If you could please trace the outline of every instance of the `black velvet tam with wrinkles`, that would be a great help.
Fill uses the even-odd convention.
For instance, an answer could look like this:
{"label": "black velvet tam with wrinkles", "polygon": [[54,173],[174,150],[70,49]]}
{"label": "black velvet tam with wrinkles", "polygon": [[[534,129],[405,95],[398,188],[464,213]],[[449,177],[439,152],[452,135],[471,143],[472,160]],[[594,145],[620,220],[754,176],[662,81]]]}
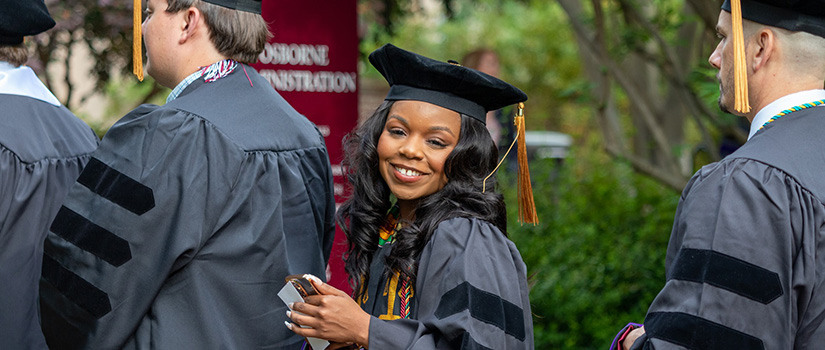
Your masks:
{"label": "black velvet tam with wrinkles", "polygon": [[476,70],[451,63],[438,61],[399,48],[391,44],[386,44],[369,55],[369,60],[385,78],[391,87],[385,100],[414,100],[428,102],[469,116],[485,124],[486,112],[527,100],[527,95],[517,88],[499,79]]}
{"label": "black velvet tam with wrinkles", "polygon": [[0,0],[0,45],[16,45],[23,42],[23,37],[38,34],[52,28],[55,24],[42,0]]}
{"label": "black velvet tam with wrinkles", "polygon": [[[825,37],[825,0],[742,0],[742,8],[743,18],[748,20],[767,25],[794,31],[804,31],[821,37]],[[723,10],[730,12],[731,8],[730,0],[726,0],[722,7]]]}

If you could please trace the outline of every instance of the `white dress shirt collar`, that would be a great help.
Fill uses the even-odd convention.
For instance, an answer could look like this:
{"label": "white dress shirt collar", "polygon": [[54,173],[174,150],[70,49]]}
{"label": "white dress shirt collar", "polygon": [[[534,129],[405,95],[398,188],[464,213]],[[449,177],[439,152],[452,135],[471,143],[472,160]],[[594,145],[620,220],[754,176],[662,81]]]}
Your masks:
{"label": "white dress shirt collar", "polygon": [[9,63],[4,61],[0,61],[0,94],[8,94],[31,97],[51,104],[57,106],[62,105],[59,101],[46,87],[39,79],[31,68],[24,66],[16,67]]}
{"label": "white dress shirt collar", "polygon": [[748,139],[754,136],[759,129],[774,116],[785,110],[805,103],[809,103],[815,101],[825,99],[825,90],[820,89],[797,92],[780,98],[771,103],[758,112],[751,123]]}

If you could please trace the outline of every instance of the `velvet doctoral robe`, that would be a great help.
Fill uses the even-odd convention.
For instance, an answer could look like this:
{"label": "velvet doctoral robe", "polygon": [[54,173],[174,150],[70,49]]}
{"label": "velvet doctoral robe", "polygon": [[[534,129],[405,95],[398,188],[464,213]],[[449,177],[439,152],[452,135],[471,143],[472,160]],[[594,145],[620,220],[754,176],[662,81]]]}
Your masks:
{"label": "velvet doctoral robe", "polygon": [[644,322],[646,335],[634,343],[633,349],[817,349],[825,345],[825,198],[825,107],[815,107],[791,113],[767,125],[738,150],[721,161],[704,167],[695,174],[684,190],[677,211],[666,258],[666,283],[652,304]]}
{"label": "velvet doctoral robe", "polygon": [[533,329],[526,277],[526,267],[516,247],[493,225],[480,219],[454,218],[440,223],[424,248],[418,261],[417,277],[411,300],[409,318],[399,318],[402,298],[397,277],[384,278],[384,257],[391,252],[392,244],[385,244],[376,252],[372,262],[366,300],[362,300],[362,308],[372,315],[369,328],[369,349],[533,349]]}

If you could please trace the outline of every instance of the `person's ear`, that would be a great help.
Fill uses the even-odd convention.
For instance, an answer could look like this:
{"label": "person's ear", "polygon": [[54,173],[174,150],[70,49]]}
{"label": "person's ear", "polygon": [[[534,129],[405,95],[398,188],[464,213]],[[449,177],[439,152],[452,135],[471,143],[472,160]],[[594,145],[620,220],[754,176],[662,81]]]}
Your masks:
{"label": "person's ear", "polygon": [[203,24],[203,15],[200,10],[194,7],[190,7],[183,11],[182,33],[180,38],[179,43],[183,44],[197,34]]}
{"label": "person's ear", "polygon": [[755,52],[752,64],[752,70],[755,72],[763,68],[770,60],[777,48],[776,42],[777,38],[775,33],[771,30],[763,27],[754,37],[753,43],[755,46],[756,52]]}

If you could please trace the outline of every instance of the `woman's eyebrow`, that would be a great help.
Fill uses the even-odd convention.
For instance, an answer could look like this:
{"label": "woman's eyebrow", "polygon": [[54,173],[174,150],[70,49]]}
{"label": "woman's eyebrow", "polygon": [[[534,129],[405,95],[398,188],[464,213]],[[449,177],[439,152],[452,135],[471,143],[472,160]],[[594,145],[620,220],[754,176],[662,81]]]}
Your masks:
{"label": "woman's eyebrow", "polygon": [[[455,133],[449,128],[445,126],[441,126],[437,125],[436,126],[432,126],[428,128],[428,130],[433,131],[444,131],[448,133],[453,136],[455,136]],[[388,119],[396,119],[400,122],[406,126],[410,126],[408,120],[398,115],[393,114],[393,115],[388,116]]]}
{"label": "woman's eyebrow", "polygon": [[406,125],[409,125],[409,122],[404,118],[400,116],[396,115],[391,115],[388,117],[392,119],[396,119],[398,120],[402,123]]}
{"label": "woman's eyebrow", "polygon": [[443,126],[433,126],[429,128],[429,130],[434,131],[444,131],[448,133],[453,136],[455,136],[455,135],[451,129],[447,127]]}

